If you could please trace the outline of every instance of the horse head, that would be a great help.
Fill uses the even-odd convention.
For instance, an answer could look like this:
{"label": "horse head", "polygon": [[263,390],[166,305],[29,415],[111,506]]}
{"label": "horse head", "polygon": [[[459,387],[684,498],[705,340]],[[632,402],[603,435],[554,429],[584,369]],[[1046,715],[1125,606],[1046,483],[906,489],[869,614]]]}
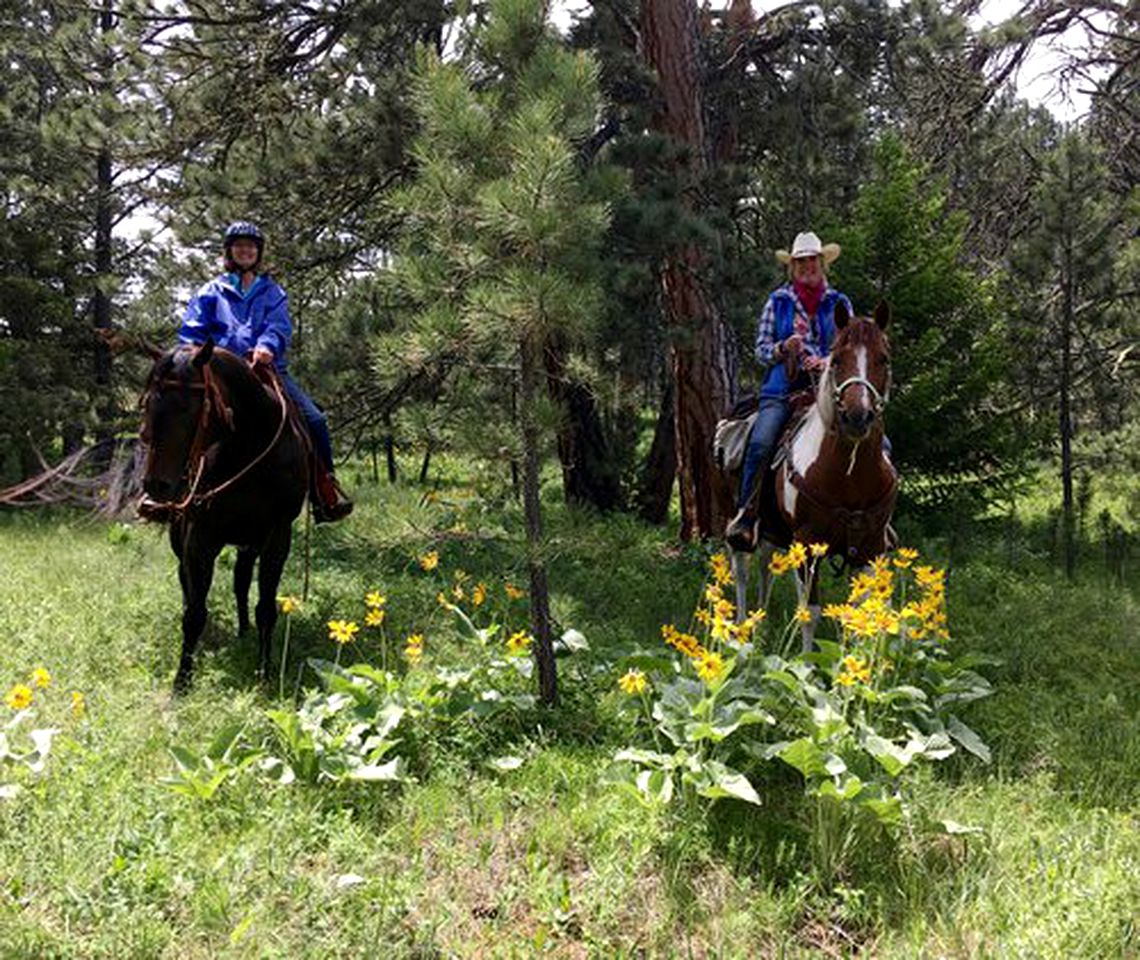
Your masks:
{"label": "horse head", "polygon": [[208,339],[202,346],[183,345],[160,355],[151,369],[141,403],[143,410],[143,423],[140,436],[148,450],[142,487],[148,496],[159,502],[172,502],[183,495],[192,481],[191,475],[205,450],[213,427],[212,410],[226,409],[220,386],[210,372],[211,360],[214,356],[214,343]]}
{"label": "horse head", "polygon": [[890,352],[885,330],[890,320],[890,308],[884,301],[876,306],[873,318],[850,316],[844,304],[838,305],[835,315],[837,334],[831,349],[827,371],[820,384],[818,398],[821,413],[829,427],[836,427],[842,436],[854,443],[865,439],[881,416],[888,400],[891,380]]}

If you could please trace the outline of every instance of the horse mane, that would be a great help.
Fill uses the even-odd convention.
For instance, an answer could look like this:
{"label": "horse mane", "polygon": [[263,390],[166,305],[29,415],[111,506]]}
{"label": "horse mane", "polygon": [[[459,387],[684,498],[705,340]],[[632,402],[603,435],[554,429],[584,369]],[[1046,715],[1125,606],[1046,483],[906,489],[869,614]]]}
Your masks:
{"label": "horse mane", "polygon": [[838,332],[832,348],[832,352],[838,349],[861,346],[872,347],[881,342],[888,343],[886,334],[871,317],[853,317],[847,325]]}

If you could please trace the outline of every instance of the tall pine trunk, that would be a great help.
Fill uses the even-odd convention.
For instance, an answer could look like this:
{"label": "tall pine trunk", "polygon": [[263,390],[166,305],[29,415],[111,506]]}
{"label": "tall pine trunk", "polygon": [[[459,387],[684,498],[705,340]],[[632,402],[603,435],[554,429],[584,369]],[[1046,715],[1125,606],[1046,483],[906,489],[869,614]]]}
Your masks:
{"label": "tall pine trunk", "polygon": [[549,608],[549,592],[543,552],[543,522],[540,497],[540,451],[541,429],[536,410],[543,374],[542,348],[534,333],[527,333],[520,343],[521,369],[518,412],[523,446],[523,469],[522,483],[527,545],[527,564],[529,577],[531,630],[534,637],[540,697],[544,705],[553,706],[558,702],[557,676]]}
{"label": "tall pine trunk", "polygon": [[644,465],[639,484],[638,499],[638,514],[648,522],[661,526],[666,521],[676,473],[675,406],[672,370],[666,374],[652,444]]}
{"label": "tall pine trunk", "polygon": [[[100,330],[110,329],[112,322],[112,304],[109,290],[113,271],[112,249],[113,231],[112,211],[113,193],[112,155],[108,139],[104,139],[96,158],[95,231],[94,237],[95,285],[93,302],[94,326]],[[112,359],[109,346],[100,338],[96,338],[94,348],[95,407],[98,417],[96,437],[100,442],[113,436],[115,413],[112,391]],[[102,58],[98,88],[103,96],[109,96],[112,89],[113,61],[109,49]],[[115,28],[112,0],[102,0],[98,20],[99,31],[105,36]],[[101,117],[105,130],[110,130],[111,118],[105,114]]]}
{"label": "tall pine trunk", "polygon": [[[668,254],[660,272],[663,314],[672,333],[671,364],[675,394],[674,421],[677,476],[680,494],[682,539],[719,536],[731,511],[732,493],[728,479],[716,469],[711,448],[717,419],[732,402],[732,336],[702,285],[703,255],[694,242]],[[658,75],[660,98],[656,127],[687,147],[688,206],[698,208],[697,193],[709,163],[703,114],[696,6],[689,0],[642,0],[641,19],[645,56]]]}
{"label": "tall pine trunk", "polygon": [[1061,369],[1059,397],[1059,425],[1061,446],[1062,510],[1062,548],[1065,573],[1070,580],[1075,576],[1076,557],[1073,476],[1071,391],[1072,370],[1073,292],[1072,234],[1067,232],[1063,242],[1062,263]]}

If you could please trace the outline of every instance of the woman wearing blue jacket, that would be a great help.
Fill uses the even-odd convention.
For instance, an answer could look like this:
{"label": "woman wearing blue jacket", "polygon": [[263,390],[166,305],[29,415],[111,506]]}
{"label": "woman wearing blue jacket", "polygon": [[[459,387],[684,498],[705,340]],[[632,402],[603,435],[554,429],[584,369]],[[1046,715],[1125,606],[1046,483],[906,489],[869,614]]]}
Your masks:
{"label": "woman wearing blue jacket", "polygon": [[726,528],[726,540],[735,550],[754,550],[759,481],[770,466],[775,449],[790,414],[788,398],[792,393],[812,387],[811,374],[823,368],[835,335],[834,317],[837,304],[844,303],[849,314],[854,314],[849,299],[827,283],[826,268],[840,256],[839,244],[822,244],[815,232],[797,234],[791,252],[777,251],[776,258],[787,266],[790,281],[770,294],[759,320],[755,349],[756,360],[765,371],[757,415],[746,451],[738,500],[738,511]]}
{"label": "woman wearing blue jacket", "polygon": [[255,224],[239,220],[226,229],[223,241],[225,273],[202,286],[189,303],[178,335],[180,342],[199,344],[211,337],[215,344],[249,360],[254,364],[273,365],[285,390],[299,409],[308,426],[316,454],[316,466],[313,490],[314,519],[318,522],[338,520],[348,515],[354,507],[335,479],[331,438],[326,417],[287,372],[286,355],[293,335],[286,292],[268,275],[260,270],[264,249],[264,235]]}

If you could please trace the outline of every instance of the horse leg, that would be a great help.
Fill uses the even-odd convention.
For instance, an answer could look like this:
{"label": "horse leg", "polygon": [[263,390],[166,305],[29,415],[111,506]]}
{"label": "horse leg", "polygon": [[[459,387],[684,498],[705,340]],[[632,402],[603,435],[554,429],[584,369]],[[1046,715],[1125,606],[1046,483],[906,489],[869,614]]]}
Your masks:
{"label": "horse leg", "polygon": [[272,531],[262,548],[258,570],[258,600],[255,611],[259,642],[257,674],[260,681],[265,682],[270,674],[270,659],[273,633],[277,619],[277,592],[291,545],[292,527],[291,522],[286,522]]}
{"label": "horse leg", "polygon": [[736,604],[736,611],[735,620],[738,625],[746,618],[748,569],[748,554],[729,548],[729,553],[735,590]]}
{"label": "horse leg", "polygon": [[179,666],[174,683],[175,694],[187,692],[192,679],[194,654],[207,620],[207,598],[212,581],[215,561],[220,547],[214,544],[198,542],[184,544],[180,562],[179,573],[183,594],[182,634],[183,640]]}
{"label": "horse leg", "polygon": [[245,547],[238,551],[233,574],[233,587],[236,601],[238,621],[238,636],[244,636],[248,631],[250,626],[249,609],[249,592],[257,553],[253,548]]}
{"label": "horse leg", "polygon": [[813,582],[809,591],[803,575],[798,568],[795,573],[795,582],[799,607],[808,609],[810,616],[808,621],[801,624],[802,652],[806,654],[812,651],[814,644],[814,634],[819,617],[818,591],[815,583]]}

